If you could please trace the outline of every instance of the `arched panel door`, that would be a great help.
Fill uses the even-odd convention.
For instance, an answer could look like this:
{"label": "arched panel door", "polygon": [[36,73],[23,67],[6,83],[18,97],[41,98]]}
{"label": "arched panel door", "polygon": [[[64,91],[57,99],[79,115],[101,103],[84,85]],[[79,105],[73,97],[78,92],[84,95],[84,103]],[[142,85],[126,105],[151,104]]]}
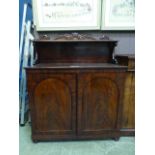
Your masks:
{"label": "arched panel door", "polygon": [[31,108],[33,108],[32,112],[33,130],[33,135],[35,140],[38,134],[39,135],[39,140],[42,134],[43,139],[58,138],[65,138],[65,136],[74,135],[76,130],[76,121],[75,123],[76,118],[75,87],[75,75],[69,74],[70,75],[62,74],[50,74],[50,73],[46,75],[40,73],[39,77],[36,77],[36,84],[33,89],[33,100],[31,100]]}
{"label": "arched panel door", "polygon": [[114,73],[95,73],[81,74],[79,78],[79,94],[78,119],[78,131],[79,135],[86,134],[90,135],[95,134],[101,134],[106,133],[110,131],[114,131],[118,126],[117,127],[118,119],[118,115],[120,96],[120,88],[121,80],[121,73],[120,76],[118,72]]}

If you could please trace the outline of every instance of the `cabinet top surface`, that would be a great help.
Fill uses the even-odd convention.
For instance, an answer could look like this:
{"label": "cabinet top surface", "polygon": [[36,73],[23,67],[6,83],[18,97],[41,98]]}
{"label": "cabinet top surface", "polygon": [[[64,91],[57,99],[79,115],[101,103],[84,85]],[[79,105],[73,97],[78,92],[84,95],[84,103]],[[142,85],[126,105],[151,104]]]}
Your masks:
{"label": "cabinet top surface", "polygon": [[26,67],[26,69],[99,69],[97,68],[106,69],[127,69],[127,66],[122,66],[114,64],[106,63],[39,63],[41,64],[37,64],[31,67]]}

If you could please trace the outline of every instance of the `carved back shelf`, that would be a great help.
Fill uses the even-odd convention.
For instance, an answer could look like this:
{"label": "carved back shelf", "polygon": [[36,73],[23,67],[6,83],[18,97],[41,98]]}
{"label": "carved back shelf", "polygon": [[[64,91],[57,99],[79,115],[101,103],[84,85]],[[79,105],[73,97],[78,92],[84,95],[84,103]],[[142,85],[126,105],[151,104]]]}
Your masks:
{"label": "carved back shelf", "polygon": [[79,62],[86,63],[88,62],[91,63],[97,62],[102,63],[106,63],[111,62],[113,55],[114,51],[114,47],[117,45],[117,41],[113,40],[110,40],[108,37],[104,36],[100,38],[94,38],[90,36],[78,34],[79,33],[74,33],[70,34],[66,34],[57,36],[56,37],[52,39],[49,35],[41,35],[38,39],[34,40],[34,44],[35,54],[37,55],[37,59],[36,63],[47,63],[51,62],[56,63],[65,63],[75,62],[81,63]]}

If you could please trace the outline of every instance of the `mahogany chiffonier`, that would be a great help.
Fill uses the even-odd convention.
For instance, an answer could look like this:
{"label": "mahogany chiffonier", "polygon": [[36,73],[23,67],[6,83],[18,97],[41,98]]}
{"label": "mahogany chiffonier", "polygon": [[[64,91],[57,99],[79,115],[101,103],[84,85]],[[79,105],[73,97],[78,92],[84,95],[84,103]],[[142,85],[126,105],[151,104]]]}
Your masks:
{"label": "mahogany chiffonier", "polygon": [[107,38],[96,39],[78,34],[68,34],[52,39],[46,36],[38,38],[34,40],[34,49],[36,60],[34,66],[26,68],[27,81],[27,85],[29,100],[32,125],[32,138],[34,142],[52,140],[66,140],[99,139],[110,138],[119,139],[122,133],[121,131],[123,118],[124,83],[126,78],[127,66],[122,66],[114,63],[113,56],[114,49],[117,44],[117,41],[107,39]]}

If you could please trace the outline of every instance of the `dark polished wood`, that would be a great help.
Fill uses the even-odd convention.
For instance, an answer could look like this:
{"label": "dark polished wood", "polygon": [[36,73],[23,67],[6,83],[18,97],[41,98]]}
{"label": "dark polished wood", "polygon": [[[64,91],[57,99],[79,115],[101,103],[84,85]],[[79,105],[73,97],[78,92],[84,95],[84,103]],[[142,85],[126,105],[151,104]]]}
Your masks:
{"label": "dark polished wood", "polygon": [[76,110],[76,81],[75,74],[67,74],[59,73],[51,74],[47,71],[45,72],[42,70],[36,70],[38,71],[31,70],[27,70],[28,91],[30,95],[30,104],[32,119],[32,132],[33,136],[43,134],[47,134],[55,136],[55,137],[61,135],[67,136],[74,135],[76,132],[76,114],[75,116]]}
{"label": "dark polished wood", "polygon": [[[26,69],[27,73],[27,77],[29,97],[31,111],[32,123],[32,136],[33,140],[48,140],[91,139],[101,139],[107,138],[120,137],[121,115],[122,99],[123,85],[124,77],[126,72],[126,68],[124,67],[113,65],[107,68],[107,65],[102,64],[102,68],[94,65],[94,68],[82,68],[77,66],[74,68],[67,69],[59,65],[59,68],[55,68],[51,69],[51,67],[46,65],[42,66],[42,68],[34,66]],[[114,66],[117,68],[115,70]]]}
{"label": "dark polished wood", "polygon": [[72,40],[64,40],[65,38],[61,37],[64,39],[57,40],[53,40],[41,39],[34,40],[34,51],[36,58],[36,63],[51,63],[51,62],[55,63],[59,63],[61,62],[66,63],[70,62],[71,63],[75,62],[86,63],[100,62],[101,63],[111,62],[112,60],[113,55],[113,51],[116,45],[117,45],[117,41],[111,40],[104,40],[100,39],[94,40],[96,39],[89,40],[84,39],[76,40],[78,39]]}
{"label": "dark polished wood", "polygon": [[105,71],[103,69],[102,73],[95,72],[93,73],[83,73],[79,74],[79,78],[78,79],[79,83],[78,88],[78,120],[78,130],[80,135],[95,135],[99,134],[103,135],[107,133],[107,131],[115,132],[119,131],[121,124],[120,125],[121,121],[120,122],[121,116],[122,99],[123,85],[123,80],[125,76],[125,72],[121,71],[122,70],[116,71],[117,70]]}
{"label": "dark polished wood", "polygon": [[122,126],[122,130],[123,134],[127,136],[128,135],[134,135],[135,133],[135,59],[134,55],[117,55],[116,58],[117,59],[119,64],[128,66],[128,70],[126,74],[127,74],[125,82],[125,87],[123,103],[123,109]]}
{"label": "dark polished wood", "polygon": [[90,37],[86,37],[76,34],[72,36],[64,36],[56,38],[52,41],[48,36],[34,41],[34,49],[36,57],[36,63],[31,67],[26,67],[27,82],[32,124],[32,139],[35,141],[58,140],[73,140],[96,139],[112,138],[119,139],[122,133],[122,122],[124,82],[127,70],[127,66],[109,63],[114,61],[112,61],[114,51],[117,41],[114,41],[106,39],[93,39]]}

